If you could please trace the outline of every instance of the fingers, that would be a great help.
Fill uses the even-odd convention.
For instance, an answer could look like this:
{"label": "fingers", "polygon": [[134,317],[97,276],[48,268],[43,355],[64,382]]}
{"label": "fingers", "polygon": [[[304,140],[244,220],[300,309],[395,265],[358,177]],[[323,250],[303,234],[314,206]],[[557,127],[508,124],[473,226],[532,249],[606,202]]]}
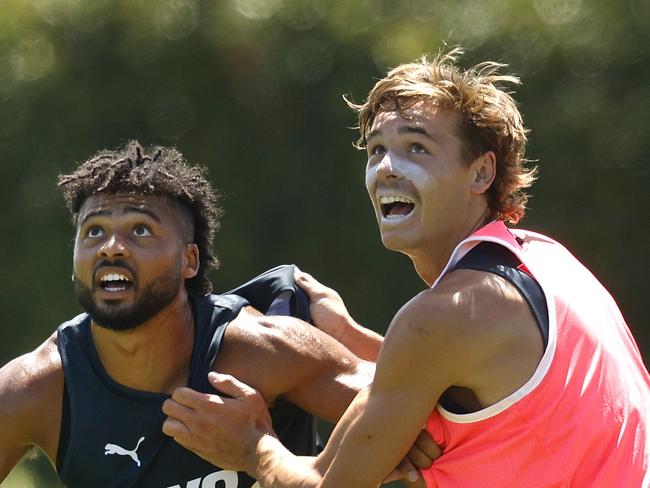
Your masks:
{"label": "fingers", "polygon": [[433,459],[429,457],[415,445],[412,446],[407,455],[408,459],[412,465],[418,468],[425,469],[431,466],[432,460]]}
{"label": "fingers", "polygon": [[319,292],[318,288],[323,286],[311,275],[307,273],[302,271],[297,267],[295,267],[294,274],[294,278],[298,285],[310,295]]}
{"label": "fingers", "polygon": [[213,388],[235,399],[247,397],[259,394],[255,389],[237,379],[231,375],[219,373],[213,371],[208,374],[208,379]]}
{"label": "fingers", "polygon": [[162,431],[167,435],[174,438],[184,438],[189,436],[190,432],[186,425],[180,421],[171,417],[165,419],[162,427]]}
{"label": "fingers", "polygon": [[413,481],[406,480],[402,480],[402,483],[405,487],[410,488],[427,488],[426,483],[423,477],[419,476],[417,480]]}
{"label": "fingers", "polygon": [[195,409],[189,407],[175,400],[174,395],[178,398],[185,400],[184,392],[179,392],[175,391],[173,397],[163,402],[162,411],[167,416],[162,429],[165,434],[175,438],[183,438],[190,435],[190,431],[189,426],[195,414]]}
{"label": "fingers", "polygon": [[395,469],[383,480],[382,485],[390,483],[402,479],[402,475],[401,474],[397,469]]}
{"label": "fingers", "polygon": [[432,462],[442,454],[442,450],[433,440],[430,435],[426,430],[422,430],[418,436],[415,443],[412,447],[407,456],[412,463],[417,467],[421,469],[429,468]]}
{"label": "fingers", "polygon": [[[258,440],[265,435],[273,433],[271,418],[263,399],[255,389],[229,375],[211,372],[208,377],[210,383],[225,395],[200,393],[184,387],[175,390],[171,398],[163,402],[162,410],[167,416],[162,427],[163,433],[170,436],[180,445],[213,464],[221,466],[225,469],[244,470],[252,466]],[[233,398],[225,398],[228,394]]]}
{"label": "fingers", "polygon": [[411,487],[420,486],[424,486],[423,482],[418,469],[426,469],[430,467],[433,461],[441,455],[441,449],[433,440],[430,435],[426,430],[422,430],[407,455],[397,468],[393,471],[385,481],[392,481],[403,478]]}
{"label": "fingers", "polygon": [[296,267],[294,271],[294,279],[303,290],[309,295],[311,300],[314,301],[328,296],[332,294],[336,295],[335,291],[320,282],[310,274],[300,270]]}
{"label": "fingers", "polygon": [[177,403],[186,407],[196,409],[205,399],[205,394],[200,393],[190,388],[185,387],[181,387],[174,390],[172,396],[172,400]]}
{"label": "fingers", "polygon": [[383,483],[387,483],[403,479],[410,482],[414,482],[418,480],[420,476],[418,471],[416,467],[405,457],[400,463],[397,468],[390,473],[383,481]]}
{"label": "fingers", "polygon": [[397,468],[396,470],[401,474],[401,477],[408,481],[415,482],[419,477],[419,473],[416,467],[410,462],[408,458],[404,458]]}

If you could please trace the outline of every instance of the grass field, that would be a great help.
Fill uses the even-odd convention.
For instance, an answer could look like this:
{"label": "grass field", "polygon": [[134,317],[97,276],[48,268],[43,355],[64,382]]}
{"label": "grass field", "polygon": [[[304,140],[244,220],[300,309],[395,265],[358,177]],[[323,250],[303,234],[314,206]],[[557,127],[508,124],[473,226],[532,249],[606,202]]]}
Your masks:
{"label": "grass field", "polygon": [[0,484],[0,488],[64,488],[62,484],[58,481],[58,477],[46,457],[36,451],[32,454],[27,455],[19,465],[14,469],[6,480]]}

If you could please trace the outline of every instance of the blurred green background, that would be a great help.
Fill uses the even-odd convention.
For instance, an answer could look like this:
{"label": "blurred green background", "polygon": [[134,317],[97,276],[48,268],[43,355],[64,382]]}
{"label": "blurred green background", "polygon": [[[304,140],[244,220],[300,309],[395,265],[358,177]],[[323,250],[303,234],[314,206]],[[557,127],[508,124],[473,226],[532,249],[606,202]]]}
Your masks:
{"label": "blurred green background", "polygon": [[[529,212],[522,225],[557,237],[581,258],[617,299],[647,361],[650,350],[647,315],[649,227],[648,170],[650,106],[650,2],[644,0],[239,0],[3,0],[0,9],[0,204],[0,255],[4,277],[0,285],[0,364],[37,346],[63,321],[78,311],[70,284],[72,227],[54,180],[100,148],[119,146],[133,137],[146,144],[176,145],[191,161],[208,165],[213,183],[223,190],[226,213],[216,244],[223,266],[213,275],[216,290],[225,290],[273,265],[293,261],[340,291],[358,320],[382,332],[399,306],[423,288],[406,257],[386,252],[381,245],[363,183],[364,155],[352,149],[354,117],[341,100],[344,93],[359,102],[388,67],[437,51],[443,41],[467,48],[464,65],[488,59],[507,63],[525,82],[516,95],[532,134],[528,157],[539,160],[541,175],[534,189]],[[45,461],[28,460],[1,487],[57,486]]]}

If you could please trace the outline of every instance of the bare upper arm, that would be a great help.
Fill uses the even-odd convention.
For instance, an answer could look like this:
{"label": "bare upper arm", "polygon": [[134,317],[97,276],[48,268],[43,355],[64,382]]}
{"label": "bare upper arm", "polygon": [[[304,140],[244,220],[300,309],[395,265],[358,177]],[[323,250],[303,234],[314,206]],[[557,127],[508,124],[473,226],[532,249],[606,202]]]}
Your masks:
{"label": "bare upper arm", "polygon": [[498,275],[483,271],[461,269],[453,272],[441,284],[441,291],[450,305],[456,310],[455,315],[459,317],[458,323],[463,325],[457,332],[464,336],[462,356],[465,368],[462,376],[455,385],[471,389],[484,407],[491,405],[506,397],[518,389],[530,379],[537,367],[544,352],[543,340],[540,329],[529,305],[514,285]]}
{"label": "bare upper arm", "polygon": [[[451,352],[461,347],[462,337],[458,337],[452,315],[443,302],[438,302],[436,296],[426,292],[414,298],[399,311],[392,322],[379,355],[374,381],[367,391],[359,395],[336,427],[316,466],[324,475],[322,487],[344,486],[351,478],[359,488],[376,487],[396,467],[409,450],[426,421],[441,394],[460,377],[457,357]],[[446,344],[448,348],[439,348],[440,344]]]}
{"label": "bare upper arm", "polygon": [[227,328],[221,350],[214,366],[215,370],[230,374],[251,385],[261,392],[267,402],[272,403],[279,398],[283,398],[320,417],[332,421],[338,420],[358,391],[372,381],[375,364],[361,360],[335,340],[315,327],[292,317],[274,316],[265,316],[248,307]]}
{"label": "bare upper arm", "polygon": [[[334,430],[319,467],[325,474],[323,486],[338,486],[353,478],[357,487],[376,486],[398,463],[409,449],[443,392],[452,385],[468,385],[478,390],[483,397],[497,400],[522,385],[535,368],[539,357],[527,358],[526,354],[534,350],[541,356],[534,323],[530,323],[526,304],[503,283],[469,270],[442,282],[440,287],[419,294],[399,311],[391,324],[378,360],[375,378],[366,396],[361,394]],[[514,366],[516,373],[504,373]]]}
{"label": "bare upper arm", "polygon": [[63,389],[63,373],[60,359],[56,345],[56,340],[54,335],[36,350],[12,360],[0,369],[0,454],[0,480],[4,479],[29,448],[36,445],[42,448],[51,459],[55,459],[60,429],[62,395]]}

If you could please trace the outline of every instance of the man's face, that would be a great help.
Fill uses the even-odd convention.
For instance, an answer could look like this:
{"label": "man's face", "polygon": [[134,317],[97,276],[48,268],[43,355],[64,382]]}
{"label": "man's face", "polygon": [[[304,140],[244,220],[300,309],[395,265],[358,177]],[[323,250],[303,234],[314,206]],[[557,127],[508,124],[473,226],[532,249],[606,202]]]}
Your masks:
{"label": "man's face", "polygon": [[366,186],[375,211],[383,244],[389,249],[402,252],[412,257],[430,254],[440,248],[449,248],[450,240],[457,238],[467,224],[471,193],[470,188],[473,178],[472,170],[463,158],[462,141],[458,133],[460,116],[453,112],[434,108],[419,102],[407,112],[405,118],[395,111],[379,113],[371,126],[367,140],[368,160],[366,170]]}
{"label": "man's face", "polygon": [[100,194],[89,197],[79,211],[74,253],[74,267],[75,289],[78,301],[97,325],[116,330],[129,330],[146,321],[172,302],[182,288],[184,280],[184,246],[183,231],[178,210],[164,197],[121,194]]}

